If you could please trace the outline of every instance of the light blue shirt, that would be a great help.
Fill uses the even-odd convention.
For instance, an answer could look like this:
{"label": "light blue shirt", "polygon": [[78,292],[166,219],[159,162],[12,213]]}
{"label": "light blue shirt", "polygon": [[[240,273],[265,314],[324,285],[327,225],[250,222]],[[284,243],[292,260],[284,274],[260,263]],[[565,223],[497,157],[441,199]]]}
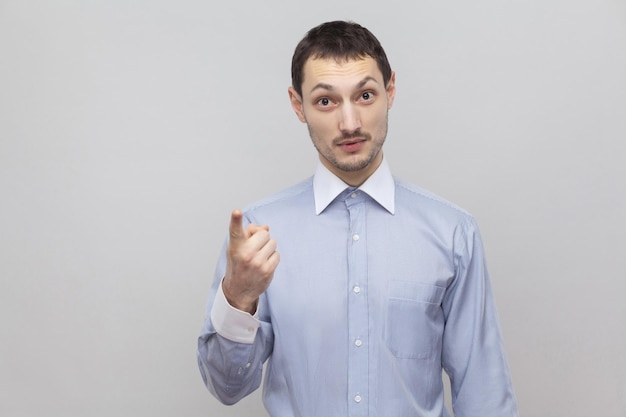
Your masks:
{"label": "light blue shirt", "polygon": [[518,415],[478,229],[473,218],[465,211],[428,192],[392,177],[385,159],[377,171],[359,189],[349,187],[320,164],[314,177],[253,205],[243,212],[246,222],[270,226],[271,236],[277,241],[281,259],[269,289],[261,296],[255,316],[230,308],[220,289],[226,262],[224,250],[219,258],[198,348],[199,367],[207,388],[223,403],[233,404],[260,386],[264,362],[268,361],[265,373],[263,401],[271,417],[357,417],[433,417],[449,416],[444,406],[442,367],[450,377],[455,417],[512,417]]}

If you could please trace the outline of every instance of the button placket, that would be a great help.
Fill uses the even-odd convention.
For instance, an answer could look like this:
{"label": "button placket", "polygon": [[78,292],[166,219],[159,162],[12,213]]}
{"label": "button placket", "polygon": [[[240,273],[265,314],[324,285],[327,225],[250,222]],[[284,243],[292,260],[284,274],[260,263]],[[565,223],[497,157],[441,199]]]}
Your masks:
{"label": "button placket", "polygon": [[367,195],[357,190],[353,190],[345,196],[345,202],[349,213],[348,246],[348,285],[347,290],[351,292],[348,303],[348,342],[350,346],[348,361],[348,391],[350,395],[348,414],[352,416],[368,415],[368,410],[367,402],[369,381],[369,353],[366,347],[369,318],[367,290],[367,256],[366,233]]}

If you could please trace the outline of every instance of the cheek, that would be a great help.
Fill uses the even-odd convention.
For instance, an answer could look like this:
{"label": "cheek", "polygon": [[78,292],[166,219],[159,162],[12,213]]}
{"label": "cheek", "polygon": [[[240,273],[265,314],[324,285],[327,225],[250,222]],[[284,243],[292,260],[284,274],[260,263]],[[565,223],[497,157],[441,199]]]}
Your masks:
{"label": "cheek", "polygon": [[378,131],[385,128],[386,124],[386,110],[382,111],[381,109],[371,109],[375,111],[370,112],[364,120],[366,128],[373,131]]}
{"label": "cheek", "polygon": [[317,136],[318,136],[322,139],[330,134],[334,131],[334,125],[332,122],[332,118],[330,115],[322,114],[316,114],[313,116],[307,118],[307,122],[309,126],[309,128],[315,132]]}

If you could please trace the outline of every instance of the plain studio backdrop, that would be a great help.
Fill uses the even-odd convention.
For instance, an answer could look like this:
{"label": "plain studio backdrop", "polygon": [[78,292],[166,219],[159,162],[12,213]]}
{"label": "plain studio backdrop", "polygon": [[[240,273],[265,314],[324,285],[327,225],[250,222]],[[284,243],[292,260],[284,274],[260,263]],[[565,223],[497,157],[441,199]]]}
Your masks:
{"label": "plain studio backdrop", "polygon": [[220,2],[193,0],[172,1],[0,0],[0,415],[7,417],[45,416],[138,417],[264,415],[260,390],[234,407],[222,406],[206,391],[197,368],[195,350],[217,255],[226,235],[230,211],[312,175],[317,159],[304,125],[298,122],[289,105],[290,61],[294,47],[308,29],[326,20],[349,19],[369,27],[382,43],[397,74],[397,98],[391,113],[386,155],[395,174],[462,206],[476,216],[482,231],[520,411],[523,417],[626,417],[626,287],[625,258],[626,168],[626,2],[615,0],[412,1]]}

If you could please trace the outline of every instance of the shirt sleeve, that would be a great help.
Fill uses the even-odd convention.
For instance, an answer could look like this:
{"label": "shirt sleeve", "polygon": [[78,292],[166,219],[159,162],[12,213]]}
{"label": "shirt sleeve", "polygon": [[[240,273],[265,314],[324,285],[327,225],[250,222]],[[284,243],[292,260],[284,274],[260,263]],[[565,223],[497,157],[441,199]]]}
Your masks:
{"label": "shirt sleeve", "polygon": [[263,318],[263,295],[260,299],[258,309],[254,316],[230,306],[227,301],[221,288],[226,266],[226,242],[220,254],[209,294],[205,318],[198,341],[197,357],[199,369],[204,382],[209,391],[224,404],[234,404],[258,388],[261,384],[263,365],[271,353],[273,345],[273,334],[271,323]]}
{"label": "shirt sleeve", "polygon": [[260,323],[257,312],[254,316],[231,306],[226,299],[221,285],[219,285],[214,303],[210,315],[211,321],[217,333],[228,340],[239,343],[250,344],[254,342],[258,328],[260,327]]}
{"label": "shirt sleeve", "polygon": [[478,228],[473,219],[458,228],[455,239],[455,266],[456,272],[454,281],[449,287],[444,298],[443,307],[446,320],[443,343],[442,364],[451,381],[452,401],[455,417],[518,417],[517,407],[499,325],[482,243]]}

